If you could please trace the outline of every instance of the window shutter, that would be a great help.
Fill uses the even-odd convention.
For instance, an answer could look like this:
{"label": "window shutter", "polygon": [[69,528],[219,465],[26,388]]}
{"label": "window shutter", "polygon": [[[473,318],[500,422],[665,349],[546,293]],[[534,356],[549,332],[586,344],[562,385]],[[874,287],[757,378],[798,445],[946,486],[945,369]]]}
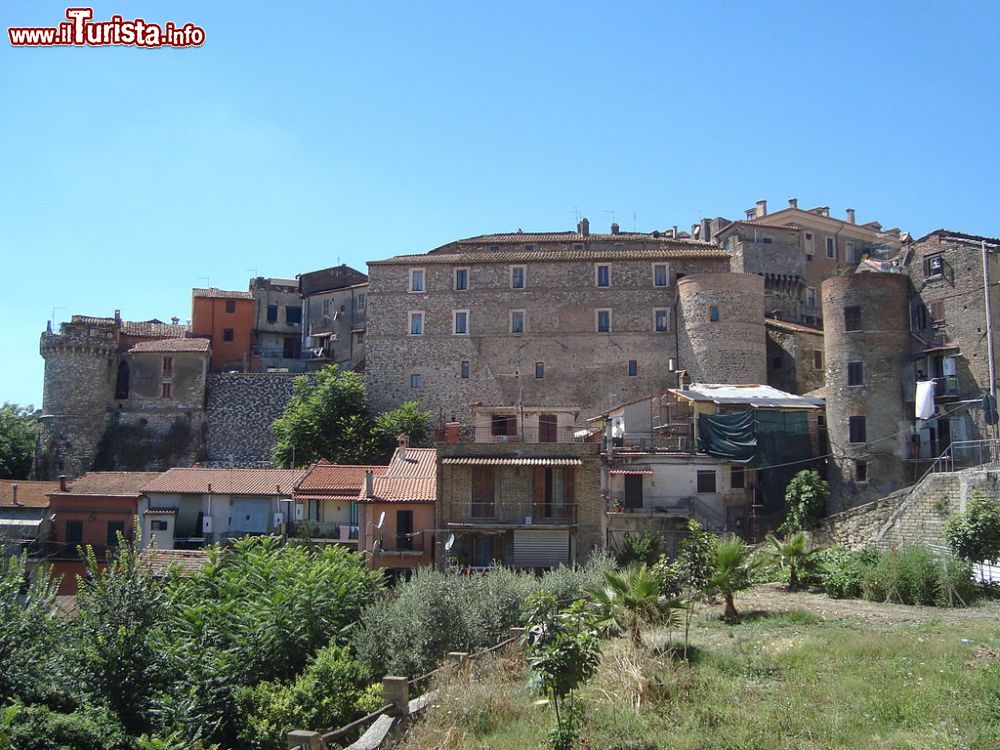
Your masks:
{"label": "window shutter", "polygon": [[535,466],[533,472],[534,476],[533,493],[533,516],[537,519],[544,517],[545,503],[545,467]]}

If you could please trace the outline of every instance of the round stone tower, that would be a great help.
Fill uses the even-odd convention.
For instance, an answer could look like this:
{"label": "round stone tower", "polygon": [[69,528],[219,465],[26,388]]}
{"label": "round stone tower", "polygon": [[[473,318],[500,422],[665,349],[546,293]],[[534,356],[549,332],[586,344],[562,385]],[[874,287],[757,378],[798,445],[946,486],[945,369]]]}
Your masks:
{"label": "round stone tower", "polygon": [[88,326],[65,326],[61,334],[42,333],[39,352],[45,361],[42,411],[34,474],[38,479],[53,479],[61,473],[73,477],[92,469],[97,452],[98,444],[105,430],[108,406],[112,403],[117,362],[117,332],[114,327],[103,325]]}
{"label": "round stone tower", "polygon": [[763,315],[764,303],[764,279],[758,275],[738,273],[708,273],[685,276],[677,281],[678,306],[678,368],[686,371],[692,382],[742,384],[753,383],[766,384],[766,335]]}
{"label": "round stone tower", "polygon": [[901,274],[868,272],[830,278],[822,283],[822,302],[826,367],[826,412],[831,454],[829,511],[834,512],[881,497],[902,486],[904,481],[904,460],[909,449],[909,434],[913,422],[905,419],[902,379],[910,348],[910,338],[907,302],[908,278]]}

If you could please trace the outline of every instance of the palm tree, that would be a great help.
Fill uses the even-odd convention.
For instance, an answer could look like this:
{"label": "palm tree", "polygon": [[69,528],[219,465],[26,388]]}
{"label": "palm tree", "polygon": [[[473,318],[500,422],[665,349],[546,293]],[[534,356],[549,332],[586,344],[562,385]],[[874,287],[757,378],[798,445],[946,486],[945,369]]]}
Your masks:
{"label": "palm tree", "polygon": [[712,565],[709,578],[709,590],[722,595],[725,600],[725,619],[731,621],[737,619],[739,615],[734,605],[734,595],[750,588],[755,582],[755,575],[762,562],[762,558],[753,554],[738,537],[733,536],[726,539],[721,539],[715,544],[711,561]]}
{"label": "palm tree", "polygon": [[804,572],[814,563],[816,555],[820,552],[820,548],[810,549],[810,538],[806,531],[798,531],[781,540],[771,535],[767,536],[767,541],[770,545],[766,552],[767,558],[780,569],[788,571],[788,589],[797,589],[800,585],[800,573]]}
{"label": "palm tree", "polygon": [[606,632],[627,633],[635,647],[642,645],[642,629],[643,624],[664,624],[672,628],[677,622],[677,610],[684,605],[679,598],[667,598],[661,594],[658,580],[644,563],[637,567],[630,567],[620,573],[605,571],[605,586],[588,589],[587,593],[592,597],[599,627]]}

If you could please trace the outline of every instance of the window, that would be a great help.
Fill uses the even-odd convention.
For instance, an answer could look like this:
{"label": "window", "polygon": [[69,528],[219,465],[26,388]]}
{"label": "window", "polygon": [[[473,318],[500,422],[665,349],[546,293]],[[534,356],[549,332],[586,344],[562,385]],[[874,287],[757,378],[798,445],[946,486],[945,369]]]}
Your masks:
{"label": "window", "polygon": [[234,329],[230,328],[225,328],[223,332],[223,340],[227,342],[234,342]]}
{"label": "window", "polygon": [[225,302],[225,313],[232,314],[236,312],[236,301],[233,299],[227,299]]}
{"label": "window", "polygon": [[654,311],[654,332],[665,332],[669,331],[669,308],[656,308]]}
{"label": "window", "polygon": [[539,443],[558,442],[558,417],[554,414],[539,414]]}
{"label": "window", "polygon": [[932,326],[942,326],[945,322],[945,317],[944,300],[939,300],[931,302],[930,307],[931,318]]}
{"label": "window", "polygon": [[808,260],[811,260],[815,250],[815,242],[813,233],[809,232],[805,232],[804,237],[805,250]]}
{"label": "window", "polygon": [[468,335],[468,326],[469,312],[466,310],[457,310],[453,312],[453,334],[458,335]]}
{"label": "window", "polygon": [[633,377],[637,376],[638,370],[637,360],[632,359],[628,361],[628,376]]}
{"label": "window", "polygon": [[[267,304],[267,314],[266,318],[268,323],[273,323],[277,322],[278,316],[278,304]],[[327,308],[329,300],[324,302],[324,307]]]}
{"label": "window", "polygon": [[422,387],[422,375],[417,373],[410,374],[410,387],[413,389],[418,389]]}
{"label": "window", "polygon": [[744,489],[746,485],[746,481],[745,470],[743,466],[734,466],[736,465],[730,467],[730,487],[733,489]]}
{"label": "window", "polygon": [[606,264],[597,264],[595,267],[595,282],[597,287],[610,287],[610,265]]}
{"label": "window", "polygon": [[815,308],[817,303],[817,296],[815,287],[807,287],[806,292],[806,306]]}
{"label": "window", "polygon": [[849,419],[849,443],[862,443],[866,442],[866,417],[862,416],[851,416]]}
{"label": "window", "polygon": [[409,292],[421,292],[425,291],[425,273],[424,269],[410,269],[409,274]]}
{"label": "window", "polygon": [[83,536],[83,522],[79,520],[68,520],[65,527],[66,533],[66,544],[78,544],[82,542]]}
{"label": "window", "polygon": [[469,272],[467,268],[459,268],[454,270],[453,286],[455,291],[464,291],[468,289],[468,276]]}
{"label": "window", "polygon": [[829,259],[837,259],[836,246],[836,239],[832,237],[826,237],[826,257]]}
{"label": "window", "polygon": [[302,310],[301,306],[295,305],[288,305],[285,309],[285,315],[286,323],[291,324],[300,324],[302,319]]}
{"label": "window", "polygon": [[409,335],[423,335],[424,329],[424,313],[421,311],[412,311],[408,313],[408,325]]}
{"label": "window", "polygon": [[122,400],[129,398],[130,371],[127,362],[121,361],[118,366],[116,376],[115,399]]}
{"label": "window", "polygon": [[944,273],[944,259],[943,254],[938,253],[926,257],[925,260],[924,272],[926,277],[941,275]]}
{"label": "window", "polygon": [[525,288],[526,276],[526,266],[512,266],[510,269],[510,285],[512,289],[521,289]]}
{"label": "window", "polygon": [[761,239],[761,243],[764,244],[772,244],[773,242],[773,238],[769,236],[763,236]]}
{"label": "window", "polygon": [[356,312],[364,312],[366,309],[366,293],[360,291],[354,299],[354,308]]}
{"label": "window", "polygon": [[517,434],[517,424],[516,417],[512,415],[495,414],[491,416],[491,436],[513,436]]}
{"label": "window", "polygon": [[119,543],[118,535],[120,532],[123,537],[125,533],[125,523],[122,521],[110,521],[107,523],[106,542],[108,547],[117,547]]}
{"label": "window", "polygon": [[755,208],[745,210],[746,220],[749,221],[753,221],[757,217],[757,213]]}
{"label": "window", "polygon": [[172,398],[172,382],[161,382],[161,398],[168,399]]}
{"label": "window", "polygon": [[495,514],[495,481],[494,468],[490,466],[473,466],[471,473],[470,502],[470,516],[474,518],[492,518]]}
{"label": "window", "polygon": [[668,264],[653,264],[653,285],[657,287],[664,287],[668,286],[669,280]]}
{"label": "window", "polygon": [[823,352],[819,350],[813,350],[813,368],[817,370],[823,370]]}
{"label": "window", "polygon": [[509,329],[511,334],[519,334],[524,333],[525,327],[525,311],[521,310],[514,310],[510,312]]}
{"label": "window", "polygon": [[462,360],[460,364],[460,377],[463,379],[468,379],[470,376],[470,361],[466,360]]}
{"label": "window", "polygon": [[867,482],[868,480],[867,474],[868,465],[867,461],[859,460],[854,462],[855,468],[855,478],[857,482]]}
{"label": "window", "polygon": [[530,244],[526,244],[523,249],[527,252],[533,252],[535,248],[534,245]]}
{"label": "window", "polygon": [[584,244],[582,243],[574,243],[573,246],[573,250],[579,252],[580,252],[584,250]]}
{"label": "window", "polygon": [[602,333],[607,333],[611,332],[612,322],[611,316],[612,314],[610,309],[599,309],[595,311],[595,317],[596,331]]}
{"label": "window", "polygon": [[173,364],[174,364],[172,356],[166,356],[162,358],[162,377],[168,378],[173,376]]}
{"label": "window", "polygon": [[544,379],[544,362],[535,362],[535,379]]}
{"label": "window", "polygon": [[709,318],[710,322],[718,322],[720,319],[720,312],[718,306],[712,305],[709,309]]}
{"label": "window", "polygon": [[413,510],[396,510],[396,550],[414,550],[413,516]]}
{"label": "window", "polygon": [[854,362],[848,362],[847,375],[847,386],[863,386],[863,362],[856,361]]}
{"label": "window", "polygon": [[163,520],[152,520],[150,524],[151,531],[167,531],[169,527],[167,521]]}
{"label": "window", "polygon": [[844,308],[844,327],[846,332],[862,330],[862,323],[861,308],[858,306],[849,306]]}
{"label": "window", "polygon": [[701,494],[706,493],[716,493],[716,472],[713,470],[697,470],[697,493]]}
{"label": "window", "polygon": [[845,247],[845,254],[849,263],[860,263],[860,253],[857,253],[854,242],[846,242]]}
{"label": "window", "polygon": [[779,370],[783,368],[783,358],[780,354],[772,358],[772,370]]}

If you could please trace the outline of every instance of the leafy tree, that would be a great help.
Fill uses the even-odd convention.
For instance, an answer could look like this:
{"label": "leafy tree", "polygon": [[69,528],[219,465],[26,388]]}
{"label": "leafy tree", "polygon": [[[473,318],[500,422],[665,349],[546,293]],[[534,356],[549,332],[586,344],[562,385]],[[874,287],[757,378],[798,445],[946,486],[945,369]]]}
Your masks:
{"label": "leafy tree", "polygon": [[430,437],[430,413],[422,408],[417,401],[409,401],[394,409],[380,414],[375,417],[375,433],[386,456],[390,455],[396,444],[396,439],[398,435],[404,434],[408,436],[411,445],[418,446],[427,444]]}
{"label": "leafy tree", "polygon": [[974,491],[967,504],[966,510],[952,515],[946,523],[944,534],[949,547],[960,557],[975,563],[981,563],[987,560],[997,562],[1000,558],[1000,500]]}
{"label": "leafy tree", "polygon": [[0,406],[0,479],[24,479],[28,477],[31,470],[38,433],[38,412],[32,407],[23,407],[7,402]]}
{"label": "leafy tree", "polygon": [[797,589],[800,585],[800,574],[812,569],[818,561],[819,548],[810,548],[810,542],[808,533],[804,531],[798,531],[781,540],[770,534],[766,541],[770,545],[765,551],[766,559],[779,569],[788,573],[788,588]]}
{"label": "leafy tree", "polygon": [[652,566],[663,556],[663,542],[660,535],[647,531],[636,535],[626,534],[623,546],[618,552],[616,558],[619,566],[626,567],[635,563],[639,563]]}
{"label": "leafy tree", "polygon": [[721,539],[714,545],[711,573],[709,579],[709,591],[723,596],[725,600],[725,618],[730,621],[736,620],[739,616],[734,603],[734,595],[754,586],[757,574],[763,559],[753,554],[738,537],[733,536],[725,539]]}
{"label": "leafy tree", "polygon": [[786,488],[785,501],[788,508],[786,518],[779,530],[786,534],[815,528],[823,515],[828,494],[828,486],[815,470],[804,470],[797,473],[790,481]]}
{"label": "leafy tree", "polygon": [[676,560],[670,562],[664,557],[653,566],[652,573],[657,578],[661,592],[668,597],[678,597],[685,602],[684,623],[684,658],[687,658],[690,628],[696,609],[697,603],[704,597],[710,586],[710,579],[714,563],[714,551],[718,536],[705,530],[697,520],[689,519],[687,526],[688,534],[681,542]]}
{"label": "leafy tree", "polygon": [[666,624],[672,627],[676,622],[676,614],[681,605],[678,599],[669,599],[661,593],[660,582],[646,565],[626,569],[623,573],[605,572],[605,586],[594,588],[588,591],[593,600],[593,607],[599,628],[612,633],[626,633],[636,649],[642,646],[642,627],[646,624]]}

